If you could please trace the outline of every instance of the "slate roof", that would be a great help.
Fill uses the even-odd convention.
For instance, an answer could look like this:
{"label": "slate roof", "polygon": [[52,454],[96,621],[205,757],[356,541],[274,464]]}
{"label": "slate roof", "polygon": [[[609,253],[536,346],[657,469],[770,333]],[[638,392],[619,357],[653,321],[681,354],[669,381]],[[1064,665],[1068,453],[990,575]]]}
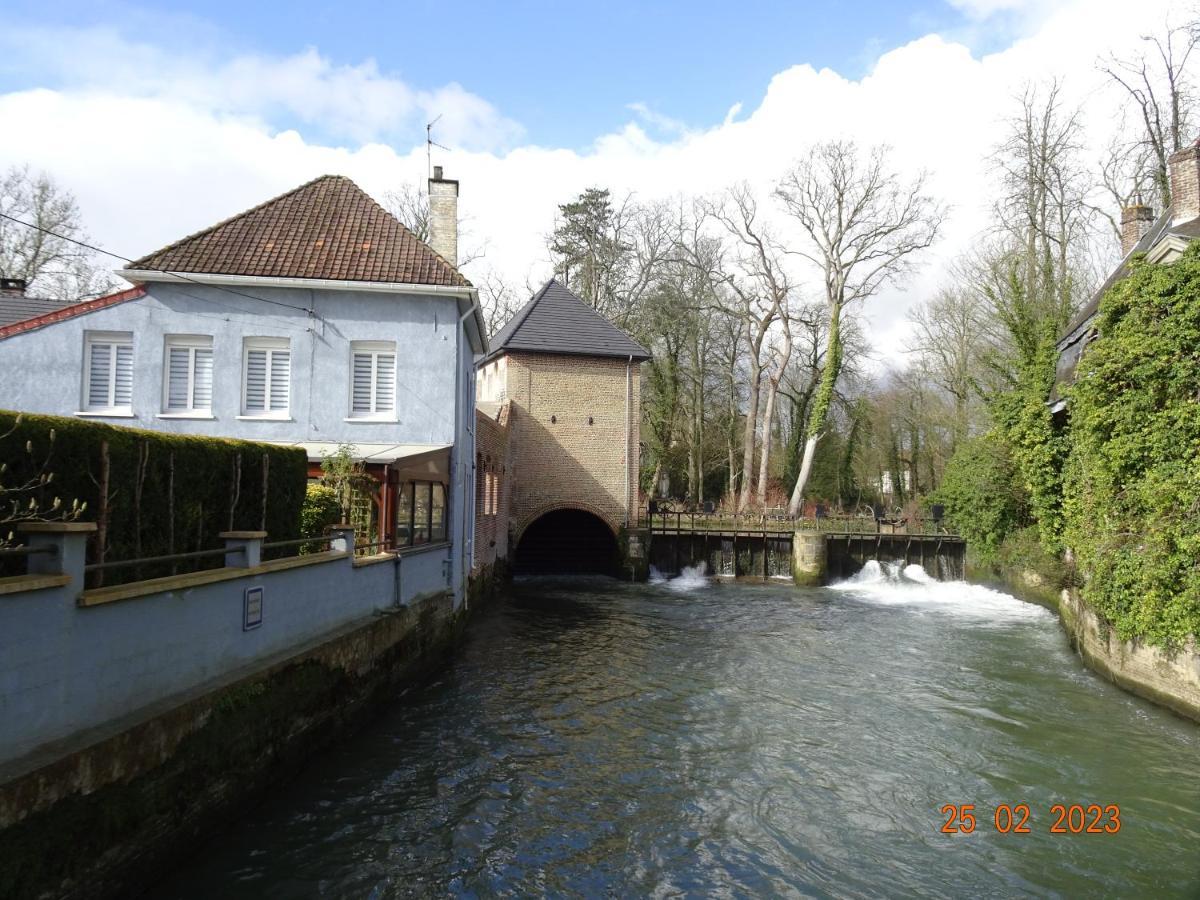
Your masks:
{"label": "slate roof", "polygon": [[222,275],[320,279],[469,287],[469,283],[459,272],[370,197],[349,178],[327,174],[128,264],[127,269]]}
{"label": "slate roof", "polygon": [[630,358],[640,361],[650,358],[650,352],[618,328],[557,280],[551,279],[490,339],[491,350],[485,361],[509,352],[518,351],[551,354]]}
{"label": "slate roof", "polygon": [[62,300],[3,294],[0,298],[0,327],[28,319],[34,318],[63,308],[71,304]]}
{"label": "slate roof", "polygon": [[1061,408],[1061,387],[1071,385],[1075,379],[1075,371],[1084,348],[1094,335],[1094,322],[1102,299],[1109,289],[1126,277],[1129,271],[1128,265],[1133,255],[1147,253],[1166,238],[1174,236],[1190,241],[1200,237],[1200,219],[1194,219],[1172,225],[1173,209],[1169,206],[1154,222],[1134,247],[1123,258],[1070,324],[1060,338],[1058,344],[1059,355],[1057,363],[1055,382],[1052,388],[1049,402],[1056,410]]}

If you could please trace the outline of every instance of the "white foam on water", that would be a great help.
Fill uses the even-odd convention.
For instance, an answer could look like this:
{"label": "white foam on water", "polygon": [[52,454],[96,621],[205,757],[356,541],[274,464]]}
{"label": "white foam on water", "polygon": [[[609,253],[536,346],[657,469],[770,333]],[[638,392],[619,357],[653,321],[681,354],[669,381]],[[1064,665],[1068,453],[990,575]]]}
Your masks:
{"label": "white foam on water", "polygon": [[1052,616],[1044,607],[1022,601],[1008,594],[964,581],[939,582],[935,580],[919,565],[868,560],[857,574],[828,587],[866,601],[882,605],[902,606],[980,621],[1002,623],[1041,620]]}
{"label": "white foam on water", "polygon": [[649,584],[664,586],[671,590],[679,592],[690,592],[706,586],[709,582],[706,573],[706,564],[702,561],[698,565],[684,568],[679,576],[670,579],[651,565],[649,579]]}

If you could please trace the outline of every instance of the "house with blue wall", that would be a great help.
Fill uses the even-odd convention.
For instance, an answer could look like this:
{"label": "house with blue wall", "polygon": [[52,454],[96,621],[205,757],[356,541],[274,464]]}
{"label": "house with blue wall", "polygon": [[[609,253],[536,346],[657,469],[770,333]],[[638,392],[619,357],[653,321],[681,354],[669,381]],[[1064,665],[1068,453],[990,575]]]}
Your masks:
{"label": "house with blue wall", "polygon": [[119,273],[135,286],[114,294],[16,319],[0,317],[0,408],[91,419],[161,431],[273,442],[306,448],[312,476],[319,474],[321,459],[348,443],[376,484],[368,509],[372,538],[392,546],[423,546],[445,557],[448,582],[459,597],[470,569],[473,533],[475,362],[488,348],[476,291],[455,267],[458,184],[437,171],[430,181],[431,237],[427,245],[345,176],[324,176],[138,259]]}

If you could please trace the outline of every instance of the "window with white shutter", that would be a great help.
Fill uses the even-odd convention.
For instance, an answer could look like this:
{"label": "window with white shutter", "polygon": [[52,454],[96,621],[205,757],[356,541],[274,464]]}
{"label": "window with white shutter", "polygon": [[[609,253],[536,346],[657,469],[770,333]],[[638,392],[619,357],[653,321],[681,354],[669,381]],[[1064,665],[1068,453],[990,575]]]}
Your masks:
{"label": "window with white shutter", "polygon": [[288,338],[246,338],[244,347],[242,415],[251,417],[288,418],[290,406],[290,344]]}
{"label": "window with white shutter", "polygon": [[383,420],[392,420],[395,415],[396,372],[396,348],[394,342],[364,342],[352,342],[351,348],[350,395],[350,417]]}
{"label": "window with white shutter", "polygon": [[86,412],[116,415],[132,415],[133,353],[132,334],[127,332],[88,332],[85,337],[83,407]]}
{"label": "window with white shutter", "polygon": [[211,414],[213,387],[213,357],[212,340],[210,336],[172,335],[166,337],[164,369],[164,410],[167,414],[207,416]]}

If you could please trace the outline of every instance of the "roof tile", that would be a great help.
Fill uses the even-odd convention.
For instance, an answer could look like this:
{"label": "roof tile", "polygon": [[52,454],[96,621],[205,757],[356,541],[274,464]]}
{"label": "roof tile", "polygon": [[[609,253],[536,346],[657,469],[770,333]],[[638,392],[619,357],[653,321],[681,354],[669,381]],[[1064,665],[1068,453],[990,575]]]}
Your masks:
{"label": "roof tile", "polygon": [[326,175],[130,263],[128,269],[186,273],[320,279],[448,286],[471,286],[458,270],[429,247],[346,176]]}

